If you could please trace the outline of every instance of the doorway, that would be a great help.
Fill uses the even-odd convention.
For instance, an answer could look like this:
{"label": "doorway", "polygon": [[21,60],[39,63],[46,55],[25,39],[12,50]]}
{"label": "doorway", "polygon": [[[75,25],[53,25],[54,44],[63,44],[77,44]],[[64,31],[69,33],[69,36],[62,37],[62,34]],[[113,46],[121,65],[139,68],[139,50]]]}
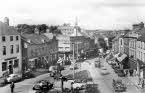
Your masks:
{"label": "doorway", "polygon": [[13,69],[12,65],[9,65],[9,74],[12,74],[13,73]]}

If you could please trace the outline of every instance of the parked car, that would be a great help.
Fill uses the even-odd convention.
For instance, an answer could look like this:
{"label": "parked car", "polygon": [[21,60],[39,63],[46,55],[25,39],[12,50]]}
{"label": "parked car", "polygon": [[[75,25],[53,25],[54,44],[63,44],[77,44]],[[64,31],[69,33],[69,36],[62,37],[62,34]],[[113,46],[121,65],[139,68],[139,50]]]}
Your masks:
{"label": "parked car", "polygon": [[24,79],[32,78],[36,77],[35,76],[32,71],[26,71],[23,76]]}
{"label": "parked car", "polygon": [[16,74],[12,74],[8,75],[8,77],[6,79],[6,81],[7,83],[20,81],[22,79],[22,75]]}
{"label": "parked car", "polygon": [[34,85],[32,89],[36,91],[36,93],[42,93],[43,91],[47,91],[52,89],[53,88],[53,84],[46,80],[42,80],[40,81],[36,84]]}
{"label": "parked car", "polygon": [[2,87],[6,85],[6,79],[5,78],[1,78],[0,83],[0,87]]}
{"label": "parked car", "polygon": [[127,88],[125,85],[125,84],[122,83],[122,80],[119,79],[115,80],[113,78],[113,82],[112,85],[116,93],[117,92],[125,92]]}
{"label": "parked car", "polygon": [[80,80],[76,80],[72,83],[74,84],[72,85],[74,89],[79,89],[80,90],[85,89],[86,85],[86,83],[84,83]]}
{"label": "parked car", "polygon": [[106,75],[110,73],[107,69],[106,67],[102,67],[101,69],[101,73],[102,75]]}

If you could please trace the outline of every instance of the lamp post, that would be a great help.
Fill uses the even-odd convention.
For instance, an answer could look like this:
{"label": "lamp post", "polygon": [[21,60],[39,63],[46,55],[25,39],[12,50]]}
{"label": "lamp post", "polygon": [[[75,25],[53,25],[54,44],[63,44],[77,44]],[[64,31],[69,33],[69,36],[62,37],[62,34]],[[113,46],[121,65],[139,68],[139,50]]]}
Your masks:
{"label": "lamp post", "polygon": [[73,80],[75,77],[75,57],[74,59],[75,54],[74,56],[75,52],[74,47],[74,43],[72,43],[73,47]]}

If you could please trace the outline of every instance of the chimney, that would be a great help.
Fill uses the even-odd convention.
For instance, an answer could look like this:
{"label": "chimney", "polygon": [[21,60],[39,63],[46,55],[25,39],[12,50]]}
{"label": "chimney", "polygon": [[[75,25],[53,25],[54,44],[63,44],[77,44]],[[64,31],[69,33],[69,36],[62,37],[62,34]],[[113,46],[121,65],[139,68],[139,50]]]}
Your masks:
{"label": "chimney", "polygon": [[4,23],[6,23],[9,27],[9,18],[7,17],[4,18]]}
{"label": "chimney", "polygon": [[36,27],[34,31],[35,34],[40,34],[39,29]]}

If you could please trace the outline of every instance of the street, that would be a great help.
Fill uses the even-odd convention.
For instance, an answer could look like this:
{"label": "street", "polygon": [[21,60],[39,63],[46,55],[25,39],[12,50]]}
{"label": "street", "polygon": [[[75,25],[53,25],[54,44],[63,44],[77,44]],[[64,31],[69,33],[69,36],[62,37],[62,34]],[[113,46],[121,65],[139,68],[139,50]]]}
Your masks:
{"label": "street", "polygon": [[[15,86],[14,93],[34,93],[32,89],[33,85],[37,83],[36,82],[40,81],[38,80],[48,79],[53,82],[53,79],[49,77],[49,74],[45,74],[41,75],[35,78],[29,79],[27,79],[23,81],[16,83],[15,82]],[[1,93],[10,93],[10,85],[9,84],[4,87],[1,87],[0,89]]]}
{"label": "street", "polygon": [[[127,77],[118,77],[113,70],[109,64],[108,66],[108,63],[103,59],[101,59],[101,64],[102,64],[107,68],[108,72],[111,72],[107,75],[101,75],[101,70],[100,68],[96,68],[94,64],[94,63],[96,59],[95,57],[94,59],[90,59],[85,61],[86,62],[81,63],[81,65],[79,69],[75,71],[77,72],[83,70],[87,70],[89,71],[92,78],[93,78],[93,82],[94,84],[98,84],[98,88],[100,92],[101,93],[116,93],[113,88],[112,85],[112,79],[114,79],[121,78],[127,87],[127,91],[124,93],[144,93],[142,92],[135,86],[133,84]],[[49,79],[49,81],[54,82],[54,80],[48,76],[50,75],[48,74],[44,74],[42,75],[41,75],[35,78],[29,79],[27,79],[23,81],[19,82],[15,84],[15,93],[34,93],[32,89],[32,87],[37,81],[45,79]],[[10,93],[10,88],[8,84],[7,86],[3,87],[0,88],[0,91],[2,91],[2,93]],[[63,71],[63,74],[72,73],[72,71]],[[59,89],[60,87],[61,83],[57,83],[56,82],[55,87],[57,86]],[[64,86],[66,86],[65,84]]]}
{"label": "street", "polygon": [[[112,85],[112,79],[116,79],[119,78],[123,80],[123,82],[127,87],[127,91],[123,93],[143,93],[143,91],[142,91],[135,86],[127,77],[118,77],[113,70],[110,65],[108,65],[107,61],[106,63],[104,59],[101,59],[101,63],[105,66],[110,73],[111,74],[106,75],[102,75],[100,74],[100,70],[99,68],[95,68],[94,63],[95,59],[89,60],[89,62],[93,64],[87,66],[90,66],[88,67],[90,69],[88,69],[91,74],[92,78],[93,78],[93,82],[99,85],[99,89],[101,93],[116,93],[113,88]],[[86,65],[85,68],[87,68],[86,66],[88,65]]]}

